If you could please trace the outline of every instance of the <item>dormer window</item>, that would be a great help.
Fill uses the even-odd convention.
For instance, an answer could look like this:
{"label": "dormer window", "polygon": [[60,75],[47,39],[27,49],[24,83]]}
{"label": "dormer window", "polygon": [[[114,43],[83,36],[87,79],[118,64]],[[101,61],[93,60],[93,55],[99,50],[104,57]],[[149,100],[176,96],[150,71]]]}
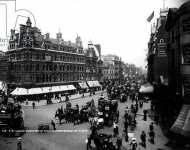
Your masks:
{"label": "dormer window", "polygon": [[182,27],[183,28],[183,32],[190,32],[190,22],[185,22]]}

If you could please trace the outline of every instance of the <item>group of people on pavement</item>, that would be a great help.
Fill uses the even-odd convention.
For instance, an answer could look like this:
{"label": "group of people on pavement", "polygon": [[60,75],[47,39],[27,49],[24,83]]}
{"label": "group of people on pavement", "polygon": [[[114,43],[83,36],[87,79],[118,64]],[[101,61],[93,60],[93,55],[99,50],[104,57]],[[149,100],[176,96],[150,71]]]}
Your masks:
{"label": "group of people on pavement", "polygon": [[[154,144],[155,142],[154,141],[155,135],[153,122],[151,122],[151,124],[149,126],[149,130],[148,135],[149,133],[149,139],[150,143]],[[146,135],[145,131],[142,131],[141,136],[140,134],[141,144],[145,149],[146,147],[146,139],[147,135]]]}

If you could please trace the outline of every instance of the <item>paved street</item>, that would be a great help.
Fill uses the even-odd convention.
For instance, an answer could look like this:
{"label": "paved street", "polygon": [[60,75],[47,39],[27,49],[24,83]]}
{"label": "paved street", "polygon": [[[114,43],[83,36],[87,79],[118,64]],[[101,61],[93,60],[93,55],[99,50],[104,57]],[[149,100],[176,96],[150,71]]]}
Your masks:
{"label": "paved street", "polygon": [[[86,149],[85,139],[88,133],[89,126],[87,122],[79,125],[67,124],[62,124],[60,127],[58,120],[56,120],[56,129],[66,130],[65,132],[57,133],[27,133],[22,136],[23,140],[23,149],[28,150],[65,150],[69,149],[76,150],[82,150]],[[37,126],[41,123],[50,124],[51,119],[54,119],[55,110],[62,105],[65,109],[65,103],[56,103],[58,104],[53,104],[45,106],[40,106],[33,110],[32,107],[24,106],[25,116],[25,126],[29,129],[37,129]],[[159,148],[165,150],[169,150],[171,149],[165,146],[168,140],[164,136],[161,131],[160,127],[155,125],[156,136],[155,139],[155,144],[153,145],[147,142],[147,146],[146,150],[156,150]],[[149,126],[151,121],[149,117],[147,121],[142,121],[142,116],[138,115],[137,118],[137,127],[135,131],[129,131],[129,133],[134,133],[134,138],[135,136],[140,143],[140,139],[139,137],[143,129],[147,134]],[[0,143],[0,148],[4,150],[15,150],[17,137],[11,138],[0,137],[1,138]],[[119,127],[120,133],[122,136],[123,126],[123,119],[122,117],[124,113],[124,109],[128,104],[129,108],[131,104],[131,99],[126,103],[119,103],[120,116],[119,123]],[[93,98],[95,101],[95,105],[97,105],[97,101],[100,94],[91,97],[88,97],[77,99],[71,101],[73,105],[78,103],[79,107],[89,101]],[[108,132],[112,134],[114,129],[105,127],[104,132]],[[149,109],[150,105],[148,102],[143,105],[144,109]],[[128,144],[123,141],[124,147],[128,147]],[[139,144],[138,149],[140,150],[144,149]],[[142,114],[142,110],[140,108],[138,114]],[[74,130],[72,132],[67,130]],[[52,130],[52,125],[51,128]]]}

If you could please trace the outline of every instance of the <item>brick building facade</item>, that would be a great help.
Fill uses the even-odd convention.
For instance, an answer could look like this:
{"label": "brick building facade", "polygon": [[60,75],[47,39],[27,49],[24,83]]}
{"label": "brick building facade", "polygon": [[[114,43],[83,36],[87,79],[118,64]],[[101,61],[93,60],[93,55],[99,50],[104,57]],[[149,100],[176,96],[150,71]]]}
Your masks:
{"label": "brick building facade", "polygon": [[9,72],[8,79],[8,83],[10,87],[23,87],[27,88],[44,86],[48,86],[66,84],[77,84],[78,82],[90,80],[97,80],[97,60],[98,58],[90,47],[85,51],[84,51],[81,39],[78,35],[75,43],[68,41],[64,41],[61,33],[57,33],[57,38],[51,38],[49,33],[42,35],[40,30],[36,27],[32,27],[32,24],[29,17],[25,25],[20,25],[20,32],[16,34],[15,30],[11,30],[11,37],[9,43],[9,48],[5,55],[8,57],[8,66]]}
{"label": "brick building facade", "polygon": [[184,4],[178,9],[170,9],[169,11],[168,18],[166,26],[166,28],[170,35],[170,38],[168,44],[168,52],[170,55],[170,66],[171,70],[170,75],[170,84],[172,88],[173,86],[172,90],[174,94],[179,93],[186,102],[190,103],[189,98],[190,100],[190,43],[189,38],[190,40],[190,2],[188,2]]}

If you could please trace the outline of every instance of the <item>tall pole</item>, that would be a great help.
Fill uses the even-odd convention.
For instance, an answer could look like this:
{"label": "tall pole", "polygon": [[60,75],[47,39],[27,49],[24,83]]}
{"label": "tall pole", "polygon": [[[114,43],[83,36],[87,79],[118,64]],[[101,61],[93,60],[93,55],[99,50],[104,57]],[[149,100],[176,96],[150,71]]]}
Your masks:
{"label": "tall pole", "polygon": [[163,0],[163,9],[165,9],[165,0]]}

